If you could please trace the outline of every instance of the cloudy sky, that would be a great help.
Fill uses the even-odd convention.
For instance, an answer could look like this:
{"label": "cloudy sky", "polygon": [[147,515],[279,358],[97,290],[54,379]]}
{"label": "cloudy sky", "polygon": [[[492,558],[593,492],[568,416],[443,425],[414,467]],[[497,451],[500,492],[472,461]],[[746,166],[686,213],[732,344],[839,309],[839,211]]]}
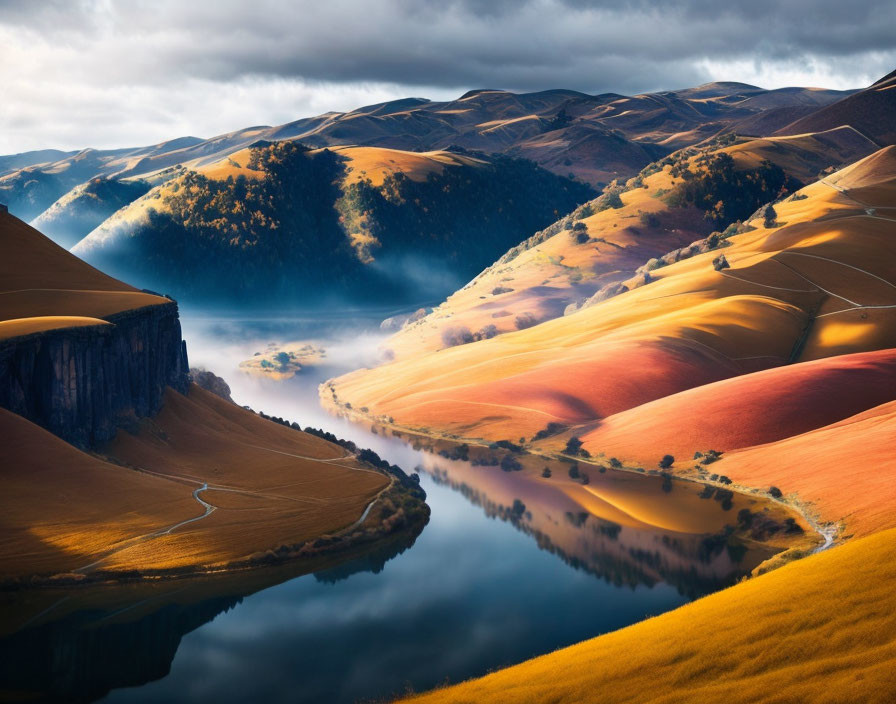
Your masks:
{"label": "cloudy sky", "polygon": [[535,90],[564,87],[591,93],[607,92],[632,93],[685,87],[713,80],[736,80],[765,86],[812,85],[834,88],[861,87],[896,69],[896,3],[891,0],[629,0],[253,0],[249,2],[191,0],[0,0],[0,155],[44,147],[65,148],[135,146],[189,134],[204,137],[255,124],[277,124],[329,110],[341,110],[408,95],[445,100],[477,87]]}

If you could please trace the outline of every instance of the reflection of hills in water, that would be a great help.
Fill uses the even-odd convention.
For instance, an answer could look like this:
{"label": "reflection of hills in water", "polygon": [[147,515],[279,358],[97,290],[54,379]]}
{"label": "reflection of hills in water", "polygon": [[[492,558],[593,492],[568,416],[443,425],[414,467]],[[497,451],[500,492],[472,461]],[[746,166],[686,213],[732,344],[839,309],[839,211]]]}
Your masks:
{"label": "reflection of hills in water", "polygon": [[[488,516],[503,519],[534,538],[539,547],[556,555],[575,568],[583,570],[617,586],[652,586],[662,581],[675,587],[680,593],[693,599],[734,583],[777,551],[748,539],[735,529],[739,509],[758,504],[753,498],[737,497],[738,503],[725,510],[719,502],[701,500],[697,489],[690,483],[675,481],[673,490],[661,478],[608,471],[587,487],[602,495],[605,485],[622,484],[609,491],[616,498],[625,491],[638,501],[641,516],[662,513],[656,508],[666,502],[683,502],[704,514],[691,530],[668,530],[614,511],[611,505],[605,517],[582,485],[563,480],[569,469],[569,463],[536,461],[549,467],[557,484],[541,481],[525,471],[508,472],[496,467],[473,466],[467,462],[427,455],[422,469],[438,483],[449,486],[483,509]],[[616,506],[626,506],[626,500],[619,500]]]}
{"label": "reflection of hills in water", "polygon": [[[0,603],[0,627],[6,635],[0,640],[0,701],[57,702],[92,702],[117,688],[138,686],[167,676],[182,638],[240,603],[244,597],[302,575],[300,562],[280,568],[259,570],[219,578],[132,585],[9,593]],[[313,574],[319,581],[332,583],[363,571],[381,572],[386,562],[412,546],[418,534],[402,536],[352,560]],[[30,619],[23,625],[10,625],[24,618]]]}

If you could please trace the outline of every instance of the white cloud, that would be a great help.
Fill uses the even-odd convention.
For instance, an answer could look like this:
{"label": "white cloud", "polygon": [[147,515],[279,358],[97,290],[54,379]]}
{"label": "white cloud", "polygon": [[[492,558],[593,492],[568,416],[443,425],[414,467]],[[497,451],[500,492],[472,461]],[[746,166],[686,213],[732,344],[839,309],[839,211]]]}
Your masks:
{"label": "white cloud", "polygon": [[896,63],[896,5],[886,0],[852,0],[847,11],[840,0],[756,0],[749,6],[694,0],[684,3],[594,0],[531,0],[512,2],[489,0],[364,0],[216,2],[70,0],[0,0],[0,154],[52,146],[62,148],[132,146],[189,134],[205,137],[254,124],[276,124],[331,110],[347,110],[364,104],[411,95],[447,100],[470,88],[489,87],[528,90],[562,87],[593,93],[610,91],[626,93],[685,87],[707,80],[738,80],[770,87],[812,83],[827,87],[858,87],[890,71]]}

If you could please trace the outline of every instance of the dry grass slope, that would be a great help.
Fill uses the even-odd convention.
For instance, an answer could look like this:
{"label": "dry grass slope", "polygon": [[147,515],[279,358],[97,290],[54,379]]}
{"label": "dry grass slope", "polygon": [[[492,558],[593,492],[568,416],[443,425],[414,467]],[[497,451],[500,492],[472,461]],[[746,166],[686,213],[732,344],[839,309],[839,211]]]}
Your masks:
{"label": "dry grass slope", "polygon": [[588,702],[662,704],[701,702],[753,703],[758,702],[848,702],[889,703],[896,691],[896,595],[891,586],[896,577],[896,563],[890,557],[896,546],[896,530],[891,530],[820,553],[658,617],[463,684],[412,699],[420,703],[482,704],[512,702],[523,704]]}

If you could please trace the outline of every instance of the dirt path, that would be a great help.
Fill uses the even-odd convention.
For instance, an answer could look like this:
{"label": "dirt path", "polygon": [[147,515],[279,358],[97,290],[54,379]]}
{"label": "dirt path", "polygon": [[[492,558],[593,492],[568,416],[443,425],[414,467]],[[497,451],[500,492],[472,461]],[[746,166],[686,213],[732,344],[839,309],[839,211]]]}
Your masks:
{"label": "dirt path", "polygon": [[[240,488],[221,485],[210,485],[205,481],[188,477],[161,473],[141,468],[135,470],[170,481],[192,484],[202,484],[191,492],[193,497],[204,509],[204,513],[153,532],[131,538],[102,555],[98,560],[72,571],[78,574],[84,574],[105,562],[115,555],[142,542],[166,535],[170,535],[176,530],[186,525],[201,521],[209,516],[219,508],[199,497],[205,491],[217,491],[235,493],[256,497],[290,501],[307,504],[323,504],[326,499],[315,499],[311,497],[293,497]],[[383,473],[361,467],[334,463],[356,457],[353,453],[348,452],[343,456],[332,458],[315,458],[281,451],[261,446],[246,445],[259,449],[305,460],[383,476]],[[341,531],[351,530],[363,524],[375,504],[386,491],[394,486],[395,478],[388,475],[389,482],[366,506],[359,519]],[[291,485],[284,485],[276,488],[284,488]]]}

